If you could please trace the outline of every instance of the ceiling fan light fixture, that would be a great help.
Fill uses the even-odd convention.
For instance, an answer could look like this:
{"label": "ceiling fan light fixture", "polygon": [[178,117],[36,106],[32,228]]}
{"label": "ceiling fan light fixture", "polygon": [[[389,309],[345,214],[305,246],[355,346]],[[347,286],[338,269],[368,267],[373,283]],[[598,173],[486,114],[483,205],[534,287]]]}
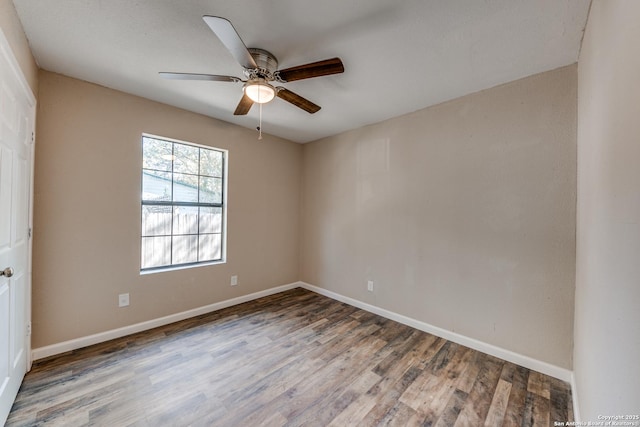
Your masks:
{"label": "ceiling fan light fixture", "polygon": [[248,81],[243,88],[245,94],[254,102],[260,104],[267,103],[274,99],[276,93],[276,89],[262,78],[259,78]]}

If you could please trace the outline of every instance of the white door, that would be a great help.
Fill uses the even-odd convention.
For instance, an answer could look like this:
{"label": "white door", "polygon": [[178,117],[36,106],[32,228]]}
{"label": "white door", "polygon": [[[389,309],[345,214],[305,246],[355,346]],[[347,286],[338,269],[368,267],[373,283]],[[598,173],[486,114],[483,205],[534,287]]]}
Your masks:
{"label": "white door", "polygon": [[2,33],[0,31],[0,424],[4,424],[20,385],[30,363],[30,285],[31,281],[30,262],[30,232],[31,176],[33,152],[33,135],[35,102],[30,91],[26,88],[24,78],[19,69]]}

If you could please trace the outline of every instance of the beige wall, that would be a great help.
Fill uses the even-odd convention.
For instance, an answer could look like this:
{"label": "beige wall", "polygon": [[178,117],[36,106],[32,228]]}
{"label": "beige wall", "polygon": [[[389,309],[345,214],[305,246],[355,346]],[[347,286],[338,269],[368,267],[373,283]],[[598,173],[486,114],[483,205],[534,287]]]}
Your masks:
{"label": "beige wall", "polygon": [[636,414],[640,412],[640,231],[640,58],[638,44],[640,37],[640,1],[598,0],[593,2],[579,60],[578,121],[578,171],[576,308],[575,329],[575,377],[582,421],[597,421],[597,415]]}
{"label": "beige wall", "polygon": [[[412,318],[564,368],[571,369],[575,257],[576,119],[576,66],[569,66],[468,96],[440,105],[303,146],[300,279],[309,283]],[[375,292],[366,292],[366,280],[374,280]]]}
{"label": "beige wall", "polygon": [[[33,348],[40,347],[156,318],[296,281],[298,277],[299,178],[302,146],[267,135],[259,142],[256,132],[196,114],[42,70],[40,74],[40,93],[37,128],[39,137],[36,145],[33,292]],[[141,136],[143,132],[229,149],[228,234],[228,262],[224,264],[141,276],[139,272],[140,246]],[[118,293],[130,292],[131,304],[128,308],[117,308]],[[239,275],[238,287],[229,287],[231,274]]]}
{"label": "beige wall", "polygon": [[12,0],[0,0],[0,28],[8,41],[32,91],[37,95],[38,91],[38,67],[33,57],[26,37],[14,6]]}

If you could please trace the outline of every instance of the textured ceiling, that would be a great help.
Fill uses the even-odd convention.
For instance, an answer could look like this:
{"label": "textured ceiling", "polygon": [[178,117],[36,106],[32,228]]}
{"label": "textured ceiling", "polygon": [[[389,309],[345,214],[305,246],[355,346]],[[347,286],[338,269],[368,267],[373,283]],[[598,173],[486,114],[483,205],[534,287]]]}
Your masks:
{"label": "textured ceiling", "polygon": [[263,131],[297,142],[306,142],[393,117],[523,77],[576,62],[591,0],[271,0],[188,0],[13,0],[37,61],[41,68],[186,109],[253,129],[258,125],[258,109],[255,105],[247,117],[232,116],[241,95],[241,84],[216,82],[163,80],[158,75],[158,71],[171,71],[242,76],[242,69],[202,19],[202,15],[218,15],[230,20],[248,47],[259,47],[274,53],[283,68],[338,56],[344,63],[346,73],[289,83],[284,86],[323,107],[318,113],[311,115],[279,99],[263,106]]}

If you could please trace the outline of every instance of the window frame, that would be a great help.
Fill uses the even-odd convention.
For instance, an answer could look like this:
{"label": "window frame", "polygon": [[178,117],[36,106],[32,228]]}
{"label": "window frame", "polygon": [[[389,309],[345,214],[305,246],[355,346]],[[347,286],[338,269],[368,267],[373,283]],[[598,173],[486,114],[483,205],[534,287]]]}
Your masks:
{"label": "window frame", "polygon": [[[225,149],[157,135],[148,133],[142,133],[140,140],[141,157],[140,180],[140,212],[139,259],[140,275],[146,274],[220,264],[226,263],[227,235],[227,198],[228,176],[228,160],[229,152]],[[145,205],[164,206],[171,208],[183,206],[199,208],[204,207],[221,209],[220,240],[220,259],[199,261],[143,268],[143,239],[150,236],[145,236],[143,218]],[[222,153],[221,196],[220,203],[175,201],[155,200],[144,200],[144,175],[146,170],[152,170],[144,167],[144,138],[160,140],[172,144],[172,156],[175,151],[175,144],[215,151]],[[171,183],[172,189],[176,182],[174,178],[175,170],[174,158],[171,162]],[[173,217],[171,223],[171,233],[170,258],[173,263]],[[198,224],[197,235],[198,239],[202,233]],[[199,169],[197,177],[209,177],[201,174]]]}

